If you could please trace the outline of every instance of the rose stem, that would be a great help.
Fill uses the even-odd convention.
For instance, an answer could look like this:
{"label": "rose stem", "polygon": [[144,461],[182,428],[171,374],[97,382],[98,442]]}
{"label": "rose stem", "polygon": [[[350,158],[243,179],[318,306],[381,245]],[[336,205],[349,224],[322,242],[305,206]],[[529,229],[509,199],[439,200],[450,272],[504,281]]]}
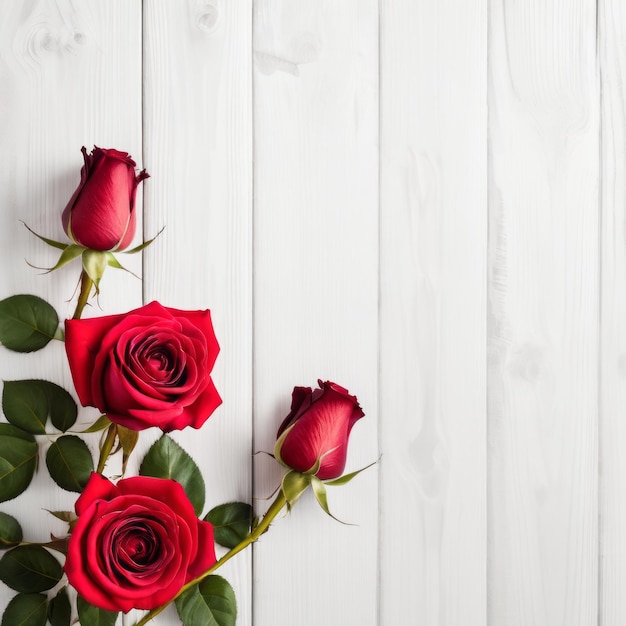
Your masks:
{"label": "rose stem", "polygon": [[79,296],[77,304],[75,311],[73,315],[73,319],[79,319],[87,302],[93,283],[92,279],[90,278],[85,270],[82,270],[81,277],[81,287]]}
{"label": "rose stem", "polygon": [[113,447],[117,433],[117,428],[116,424],[111,424],[108,429],[106,437],[102,445],[99,458],[98,466],[96,472],[102,474],[106,463]]}
{"label": "rose stem", "polygon": [[269,527],[271,523],[285,505],[287,501],[281,488],[276,498],[269,508],[256,528],[243,540],[236,546],[227,553],[210,568],[198,577],[184,585],[178,593],[171,601],[152,610],[148,613],[138,622],[133,626],[143,626],[159,614],[173,601],[183,593],[210,575],[227,561],[243,550],[249,545],[257,540]]}

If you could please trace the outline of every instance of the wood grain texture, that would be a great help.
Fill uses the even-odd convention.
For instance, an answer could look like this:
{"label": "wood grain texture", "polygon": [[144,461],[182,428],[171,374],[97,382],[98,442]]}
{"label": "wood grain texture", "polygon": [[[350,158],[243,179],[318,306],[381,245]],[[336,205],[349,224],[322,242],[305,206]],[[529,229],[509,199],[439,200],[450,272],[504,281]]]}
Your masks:
{"label": "wood grain texture", "polygon": [[624,409],[626,402],[626,329],[623,322],[626,317],[626,217],[625,212],[626,190],[626,154],[625,150],[626,104],[624,85],[626,78],[626,12],[623,3],[606,0],[599,3],[599,55],[601,78],[601,156],[602,162],[601,205],[601,289],[600,436],[601,481],[600,486],[600,626],[617,626],[623,623],[626,615],[626,595],[623,588],[626,583],[626,546],[625,542],[626,514],[624,491],[626,483],[626,468],[623,451],[626,446],[626,429],[624,425]]}
{"label": "wood grain texture", "polygon": [[486,103],[487,2],[452,2],[438,3],[405,1],[382,3],[381,30],[381,444],[381,624],[457,625],[486,623],[486,361],[487,122]]}
{"label": "wood grain texture", "polygon": [[[357,395],[367,416],[353,428],[347,471],[357,469],[377,459],[378,203],[378,46],[377,3],[369,0],[306,2],[302,0],[256,0],[254,16],[255,228],[254,243],[255,297],[254,384],[255,450],[272,452],[278,426],[289,410],[293,386],[316,386],[318,378],[334,380]],[[254,548],[254,624],[260,626],[313,626],[318,624],[377,625],[377,468],[372,468],[343,488],[329,488],[329,506],[337,517],[356,526],[341,525],[324,514],[307,492],[288,517],[280,519]],[[256,456],[255,497],[268,497],[278,485],[283,472],[267,455]],[[258,500],[260,512],[268,505]]]}
{"label": "wood grain texture", "polygon": [[[81,146],[92,148],[94,144],[126,150],[141,161],[141,2],[124,0],[72,2],[65,0],[53,3],[39,0],[27,3],[12,0],[2,3],[0,26],[0,114],[2,121],[0,133],[0,265],[2,269],[0,299],[18,293],[33,293],[51,302],[62,319],[72,314],[76,302],[73,296],[80,272],[79,260],[47,276],[27,265],[25,261],[44,267],[53,266],[59,254],[25,231],[20,219],[44,236],[65,242],[60,215],[79,182],[82,163]],[[44,510],[72,510],[76,495],[56,488],[46,472],[44,456],[48,438],[42,437],[40,469],[27,492],[2,506],[2,510],[17,517],[23,525],[26,540],[48,541],[50,531],[62,536],[67,527]],[[13,354],[0,346],[0,378],[7,380],[41,377],[73,390],[62,343],[55,342],[36,354]],[[141,303],[141,281],[120,271],[108,270],[103,278],[100,308],[96,303],[85,312],[87,316],[118,312]],[[0,608],[4,609],[13,592],[0,584]],[[119,259],[137,273],[141,273],[141,258],[125,259]],[[86,423],[97,415],[97,411],[85,408],[78,417]],[[92,448],[95,454],[98,440],[94,438]],[[141,214],[141,191],[138,198],[138,209]]]}
{"label": "wood grain texture", "polygon": [[598,237],[599,115],[596,60],[596,6],[594,2],[517,3],[499,0],[490,5],[490,141],[489,344],[489,529],[489,623],[509,626],[563,624],[570,626],[596,624],[598,608],[597,570],[598,322]]}
{"label": "wood grain texture", "polygon": [[[205,509],[234,500],[250,502],[252,466],[252,299],[252,179],[251,2],[173,1],[144,3],[144,163],[152,175],[145,193],[145,233],[148,238],[165,226],[162,236],[145,252],[144,295],[146,302],[156,299],[165,305],[185,309],[210,309],[221,350],[212,376],[224,402],[199,432],[189,429],[172,434],[198,463],[205,477],[207,492]],[[249,550],[220,570],[233,586],[238,598],[238,625],[251,625],[251,555]],[[173,608],[153,623],[168,624],[177,621]]]}

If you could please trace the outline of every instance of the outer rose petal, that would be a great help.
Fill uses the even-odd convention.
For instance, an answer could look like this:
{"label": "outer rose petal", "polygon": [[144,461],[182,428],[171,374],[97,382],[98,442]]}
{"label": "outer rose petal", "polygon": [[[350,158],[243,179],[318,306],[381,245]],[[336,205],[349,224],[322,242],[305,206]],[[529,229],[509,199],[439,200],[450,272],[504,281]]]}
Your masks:
{"label": "outer rose petal", "polygon": [[75,503],[76,515],[82,515],[91,504],[97,500],[109,500],[119,495],[117,487],[102,475],[93,471],[83,491]]}

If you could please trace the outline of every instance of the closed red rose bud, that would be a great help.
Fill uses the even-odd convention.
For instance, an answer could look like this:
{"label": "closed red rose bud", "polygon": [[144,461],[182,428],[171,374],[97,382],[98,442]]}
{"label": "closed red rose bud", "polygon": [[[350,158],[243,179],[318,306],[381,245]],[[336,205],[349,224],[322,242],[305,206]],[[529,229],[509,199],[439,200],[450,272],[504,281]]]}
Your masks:
{"label": "closed red rose bud", "polygon": [[83,146],[84,165],[81,170],[81,181],[63,212],[62,221],[65,232],[74,242],[84,247],[100,251],[123,250],[129,246],[135,234],[136,226],[135,199],[138,183],[150,176],[143,170],[136,175],[135,171],[136,163],[127,153],[112,149],[94,148],[89,156]]}
{"label": "closed red rose bud", "polygon": [[276,458],[285,465],[299,472],[308,473],[319,463],[315,476],[322,480],[332,479],[341,476],[345,468],[349,436],[353,426],[364,414],[355,396],[349,394],[346,389],[330,381],[323,382],[318,380],[319,388],[313,391],[307,387],[295,387],[292,394],[291,411],[278,430],[275,451]]}

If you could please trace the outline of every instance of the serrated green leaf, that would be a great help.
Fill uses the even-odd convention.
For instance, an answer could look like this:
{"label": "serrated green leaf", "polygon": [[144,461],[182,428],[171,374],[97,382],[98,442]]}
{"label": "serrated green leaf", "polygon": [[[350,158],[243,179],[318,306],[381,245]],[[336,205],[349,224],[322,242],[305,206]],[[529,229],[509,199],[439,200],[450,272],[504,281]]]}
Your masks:
{"label": "serrated green leaf", "polygon": [[190,455],[170,437],[164,434],[151,447],[141,463],[139,475],[173,479],[181,484],[193,506],[197,515],[201,514],[205,500],[205,482],[197,465]]}
{"label": "serrated green leaf", "polygon": [[252,516],[252,508],[249,504],[240,502],[233,502],[217,506],[210,510],[204,518],[204,520],[210,522],[214,528],[214,536],[216,543],[228,548],[233,548],[241,542],[247,536],[250,531]]}
{"label": "serrated green leaf", "polygon": [[101,415],[91,426],[81,432],[81,434],[92,433],[101,431],[110,426],[112,422],[109,419],[106,415]]}
{"label": "serrated green leaf", "polygon": [[33,435],[11,424],[0,424],[0,502],[10,500],[23,492],[29,485],[37,468],[38,456],[38,446]]}
{"label": "serrated green leaf", "polygon": [[34,593],[47,590],[55,586],[60,580],[63,574],[62,566],[47,550],[42,547],[34,545],[26,545],[14,548],[5,553],[0,562],[0,580],[12,589],[26,593]]}
{"label": "serrated green leaf", "polygon": [[52,626],[70,626],[71,622],[71,606],[68,594],[66,588],[62,588],[59,592],[49,603],[48,612],[48,619],[51,625]]}
{"label": "serrated green leaf", "polygon": [[32,593],[21,593],[12,598],[4,611],[2,619],[1,626],[45,626],[47,618],[47,599],[45,595]]}
{"label": "serrated green leaf", "polygon": [[293,470],[285,474],[282,481],[281,488],[288,504],[288,508],[291,508],[309,486],[313,477],[312,475],[301,473]]}
{"label": "serrated green leaf", "polygon": [[98,608],[90,604],[79,595],[77,596],[77,606],[79,622],[83,626],[115,626],[119,613]]}
{"label": "serrated green leaf", "polygon": [[81,493],[94,469],[94,465],[92,455],[84,441],[75,435],[64,435],[53,442],[47,452],[46,457],[46,463],[51,477],[60,487],[66,490]]}
{"label": "serrated green leaf", "polygon": [[235,592],[227,580],[217,575],[211,575],[179,596],[175,601],[176,607],[181,620],[185,626],[236,626],[237,608]]}
{"label": "serrated green leaf", "polygon": [[19,352],[29,352],[39,350],[49,343],[55,336],[59,322],[58,315],[52,306],[42,299],[35,295],[15,295],[0,301],[0,342],[8,349]]}
{"label": "serrated green leaf", "polygon": [[3,412],[9,422],[33,434],[42,434],[46,432],[46,424],[49,415],[54,426],[60,430],[65,431],[75,423],[77,415],[77,405],[69,393],[59,386],[51,382],[42,380],[19,380],[17,381],[5,381],[3,390],[2,401]]}
{"label": "serrated green leaf", "polygon": [[20,543],[23,538],[23,532],[20,524],[16,518],[4,512],[0,512],[0,550],[4,550]]}

